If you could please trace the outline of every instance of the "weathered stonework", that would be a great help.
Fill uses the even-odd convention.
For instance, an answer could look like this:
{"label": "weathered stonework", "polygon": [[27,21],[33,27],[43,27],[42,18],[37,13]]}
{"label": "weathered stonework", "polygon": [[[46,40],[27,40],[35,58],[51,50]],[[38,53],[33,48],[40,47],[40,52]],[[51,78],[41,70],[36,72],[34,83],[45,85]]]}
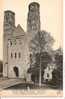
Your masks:
{"label": "weathered stonework", "polygon": [[15,15],[14,13],[10,11],[6,11],[4,17],[4,28],[3,43],[4,41],[3,48],[3,60],[4,58],[3,67],[3,76],[5,77],[12,78],[16,78],[16,77],[20,78],[24,78],[25,75],[27,75],[27,71],[29,67],[29,54],[27,41],[26,34],[23,29],[22,29],[20,25],[19,24],[16,28],[15,23]]}
{"label": "weathered stonework", "polygon": [[40,31],[40,10],[39,12],[40,8],[39,10],[40,6],[38,3],[34,2],[33,2],[29,5],[29,9],[27,23],[27,31],[29,36],[32,37],[39,31]]}
{"label": "weathered stonework", "polygon": [[38,3],[34,2],[29,5],[29,9],[27,23],[27,32],[26,34],[20,25],[19,24],[16,28],[15,23],[15,13],[11,11],[8,11],[10,10],[4,12],[4,27],[3,31],[4,29],[3,42],[3,61],[4,59],[3,64],[3,75],[4,77],[13,78],[25,78],[25,75],[27,79],[27,73],[28,69],[30,66],[30,52],[29,47],[30,41],[33,37],[40,29],[40,13],[39,9],[40,7]]}

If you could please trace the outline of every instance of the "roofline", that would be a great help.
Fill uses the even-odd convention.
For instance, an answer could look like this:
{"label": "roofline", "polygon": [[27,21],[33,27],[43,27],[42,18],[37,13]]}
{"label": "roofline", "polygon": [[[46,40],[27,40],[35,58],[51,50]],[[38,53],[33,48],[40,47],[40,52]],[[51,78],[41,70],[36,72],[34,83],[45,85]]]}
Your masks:
{"label": "roofline", "polygon": [[15,12],[14,12],[10,10],[5,10],[4,13],[9,13],[7,12],[14,14],[15,16]]}
{"label": "roofline", "polygon": [[34,4],[36,4],[39,8],[40,4],[37,2],[31,2],[29,5],[29,7]]}

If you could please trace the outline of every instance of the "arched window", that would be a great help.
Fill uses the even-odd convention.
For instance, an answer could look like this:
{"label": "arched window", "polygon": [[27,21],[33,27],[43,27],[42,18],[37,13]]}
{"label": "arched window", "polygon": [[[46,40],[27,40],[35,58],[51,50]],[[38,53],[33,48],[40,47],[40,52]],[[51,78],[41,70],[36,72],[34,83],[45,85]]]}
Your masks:
{"label": "arched window", "polygon": [[15,51],[15,58],[17,58],[17,53]]}
{"label": "arched window", "polygon": [[11,58],[13,58],[13,54],[11,52]]}
{"label": "arched window", "polygon": [[12,46],[12,41],[10,41],[10,45]]}

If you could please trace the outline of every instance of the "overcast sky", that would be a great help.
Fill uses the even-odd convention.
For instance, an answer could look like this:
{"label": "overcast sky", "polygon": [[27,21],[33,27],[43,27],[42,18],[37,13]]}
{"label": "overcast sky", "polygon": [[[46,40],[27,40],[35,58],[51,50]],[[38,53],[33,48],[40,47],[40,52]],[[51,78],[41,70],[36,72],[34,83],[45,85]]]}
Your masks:
{"label": "overcast sky", "polygon": [[15,14],[16,22],[16,27],[18,23],[19,24],[20,24],[25,31],[26,31],[27,14],[28,10],[28,6],[30,2],[35,1],[39,3],[40,5],[40,14],[41,26],[41,30],[45,30],[51,33],[52,36],[54,37],[55,41],[53,48],[56,49],[61,46],[62,48],[62,37],[63,33],[62,28],[63,30],[62,24],[63,26],[62,19],[62,0],[0,0],[0,59],[3,59],[3,22],[4,10],[10,10],[14,11],[16,15]]}

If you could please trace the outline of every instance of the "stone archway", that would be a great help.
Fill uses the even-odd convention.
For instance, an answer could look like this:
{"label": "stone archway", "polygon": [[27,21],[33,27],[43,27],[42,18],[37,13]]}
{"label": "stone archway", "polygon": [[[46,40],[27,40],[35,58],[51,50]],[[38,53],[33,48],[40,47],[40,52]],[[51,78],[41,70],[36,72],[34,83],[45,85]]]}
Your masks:
{"label": "stone archway", "polygon": [[14,72],[17,78],[18,76],[19,78],[19,71],[18,67],[14,66],[16,67],[13,67]]}

